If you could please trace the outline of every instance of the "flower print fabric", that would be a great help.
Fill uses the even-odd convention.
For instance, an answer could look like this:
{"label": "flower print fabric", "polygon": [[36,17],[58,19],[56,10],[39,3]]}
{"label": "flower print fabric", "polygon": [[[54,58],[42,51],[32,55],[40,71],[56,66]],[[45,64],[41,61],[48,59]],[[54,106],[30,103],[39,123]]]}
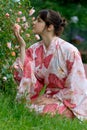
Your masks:
{"label": "flower print fabric", "polygon": [[[21,82],[20,80],[18,90],[17,97],[21,99],[21,96],[25,95],[26,100],[31,102],[31,104],[27,104],[27,105],[30,109],[34,109],[36,111],[40,113],[48,113],[55,114],[56,112],[59,114],[66,115],[67,117],[71,117],[75,116],[79,119],[82,120],[87,119],[87,81],[82,61],[80,55],[78,51],[74,46],[60,38],[56,37],[52,41],[49,47],[49,48],[46,49],[43,41],[36,43],[26,50],[26,55],[22,73]],[[45,84],[46,86],[45,92],[41,95],[40,94],[44,87]],[[27,94],[24,93],[27,92]]]}

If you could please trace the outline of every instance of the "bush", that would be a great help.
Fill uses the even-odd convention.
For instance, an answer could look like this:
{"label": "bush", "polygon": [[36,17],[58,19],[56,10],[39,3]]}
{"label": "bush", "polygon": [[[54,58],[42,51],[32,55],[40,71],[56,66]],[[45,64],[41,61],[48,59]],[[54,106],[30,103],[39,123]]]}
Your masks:
{"label": "bush", "polygon": [[0,26],[1,24],[0,31],[0,47],[1,45],[0,58],[0,88],[5,90],[6,92],[10,92],[14,90],[15,90],[15,86],[16,86],[13,78],[13,74],[12,65],[18,55],[19,50],[19,46],[15,37],[13,33],[13,32],[12,28],[14,23],[17,23],[21,25],[22,26],[22,30],[21,34],[24,38],[27,44],[28,47],[34,40],[35,39],[33,34],[32,33],[31,28],[32,20],[32,16],[30,16],[30,11],[32,7],[29,0],[12,0],[7,0],[5,1],[0,1],[0,12],[3,12],[1,13],[0,14]]}

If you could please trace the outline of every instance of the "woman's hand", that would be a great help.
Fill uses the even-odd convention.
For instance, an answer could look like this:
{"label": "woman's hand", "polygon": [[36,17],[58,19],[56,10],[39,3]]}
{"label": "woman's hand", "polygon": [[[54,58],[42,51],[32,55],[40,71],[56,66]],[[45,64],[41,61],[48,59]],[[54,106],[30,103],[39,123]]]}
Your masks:
{"label": "woman's hand", "polygon": [[17,39],[20,35],[21,29],[21,26],[19,24],[15,23],[13,27],[13,31]]}
{"label": "woman's hand", "polygon": [[17,39],[20,44],[20,46],[26,46],[26,44],[24,40],[20,34],[21,30],[21,26],[19,24],[15,23],[13,27],[13,31],[15,36],[16,36]]}
{"label": "woman's hand", "polygon": [[22,64],[24,64],[25,54],[25,50],[26,44],[24,40],[20,34],[21,30],[21,26],[17,24],[14,24],[13,29],[15,35],[17,39],[20,44],[20,57]]}

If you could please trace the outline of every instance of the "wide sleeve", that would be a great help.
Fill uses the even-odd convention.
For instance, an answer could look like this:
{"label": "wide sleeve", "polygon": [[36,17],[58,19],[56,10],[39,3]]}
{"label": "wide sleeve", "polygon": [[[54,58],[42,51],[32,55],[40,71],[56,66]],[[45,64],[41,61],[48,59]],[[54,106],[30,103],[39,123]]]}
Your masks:
{"label": "wide sleeve", "polygon": [[38,57],[35,52],[36,48],[38,48],[39,45],[35,44],[36,45],[32,47],[32,46],[26,50],[26,52],[23,68],[22,73],[22,77],[18,87],[17,96],[16,95],[17,100],[21,100],[22,97],[26,99],[25,100],[29,101],[34,98],[38,97],[38,96],[40,92],[43,87],[43,81],[40,81],[37,77],[35,71],[36,70],[35,66],[36,68],[35,63],[36,63],[35,61],[35,57],[36,55],[38,59]]}
{"label": "wide sleeve", "polygon": [[31,73],[30,64],[29,62],[33,61],[33,49],[29,48],[27,49],[26,49],[24,62],[24,66],[22,63],[20,59],[20,57],[16,58],[16,59],[12,66],[14,69],[13,74],[15,81],[19,84],[23,76],[26,77],[30,77]]}
{"label": "wide sleeve", "polygon": [[63,103],[70,109],[72,110],[75,115],[79,118],[83,120],[83,119],[87,119],[87,81],[85,72],[84,67],[82,62],[81,57],[78,51],[76,51],[74,52],[69,55],[68,56],[67,61],[66,59],[67,73],[68,73],[65,81],[65,88],[61,90],[60,91],[57,96],[58,96]]}
{"label": "wide sleeve", "polygon": [[12,66],[13,70],[13,74],[15,81],[19,84],[21,80],[23,73],[23,66],[19,57],[15,60],[15,61]]}

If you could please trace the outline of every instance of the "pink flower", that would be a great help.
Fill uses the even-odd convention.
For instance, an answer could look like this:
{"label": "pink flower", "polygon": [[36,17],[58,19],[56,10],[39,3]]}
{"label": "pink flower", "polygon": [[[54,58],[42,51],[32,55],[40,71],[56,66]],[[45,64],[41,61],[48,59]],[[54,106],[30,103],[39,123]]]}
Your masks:
{"label": "pink flower", "polygon": [[16,54],[14,51],[12,52],[11,53],[12,56],[16,56]]}
{"label": "pink flower", "polygon": [[20,17],[16,18],[16,22],[20,23],[18,22],[20,22],[20,18],[18,18]]}
{"label": "pink flower", "polygon": [[40,40],[40,36],[36,34],[35,36],[36,40]]}
{"label": "pink flower", "polygon": [[33,22],[35,19],[35,17],[32,17]]}
{"label": "pink flower", "polygon": [[10,15],[11,14],[7,13],[5,15],[8,19]]}
{"label": "pink flower", "polygon": [[11,48],[11,42],[7,42],[7,46],[10,50]]}
{"label": "pink flower", "polygon": [[30,36],[30,34],[26,33],[28,34],[25,34],[28,39]]}
{"label": "pink flower", "polygon": [[29,11],[29,16],[33,15],[35,11],[33,8]]}
{"label": "pink flower", "polygon": [[20,18],[23,20],[21,21],[25,22],[26,21],[26,17],[24,16]]}
{"label": "pink flower", "polygon": [[20,11],[19,10],[18,15],[21,15],[22,13],[22,11]]}

